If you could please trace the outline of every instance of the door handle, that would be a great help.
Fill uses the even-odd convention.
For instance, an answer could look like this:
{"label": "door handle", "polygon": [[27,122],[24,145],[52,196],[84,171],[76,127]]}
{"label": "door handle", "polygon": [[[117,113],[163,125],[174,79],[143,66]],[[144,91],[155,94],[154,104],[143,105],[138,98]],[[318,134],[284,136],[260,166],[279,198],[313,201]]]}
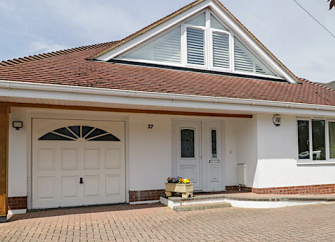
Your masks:
{"label": "door handle", "polygon": [[83,178],[80,178],[80,184],[83,184]]}

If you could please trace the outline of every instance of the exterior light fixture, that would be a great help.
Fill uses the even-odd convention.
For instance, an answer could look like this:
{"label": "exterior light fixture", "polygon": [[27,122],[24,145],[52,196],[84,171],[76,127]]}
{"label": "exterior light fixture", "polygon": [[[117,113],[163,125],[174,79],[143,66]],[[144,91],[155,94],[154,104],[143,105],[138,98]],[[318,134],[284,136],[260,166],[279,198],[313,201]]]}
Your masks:
{"label": "exterior light fixture", "polygon": [[23,128],[23,122],[21,121],[13,121],[12,125],[14,129],[15,128],[17,130],[21,130],[19,129]]}
{"label": "exterior light fixture", "polygon": [[281,124],[281,116],[277,114],[275,116],[274,114],[273,121],[274,125],[276,126],[280,126]]}

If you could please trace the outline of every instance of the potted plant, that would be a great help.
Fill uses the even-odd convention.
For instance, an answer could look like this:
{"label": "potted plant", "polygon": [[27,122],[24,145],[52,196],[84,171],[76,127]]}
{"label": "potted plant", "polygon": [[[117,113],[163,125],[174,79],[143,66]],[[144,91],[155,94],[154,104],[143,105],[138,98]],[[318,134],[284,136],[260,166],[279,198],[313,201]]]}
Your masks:
{"label": "potted plant", "polygon": [[182,198],[194,197],[193,196],[193,185],[190,181],[189,179],[185,179],[180,177],[168,177],[167,182],[168,183],[165,183],[166,196],[168,197],[173,195],[177,193],[182,193]]}

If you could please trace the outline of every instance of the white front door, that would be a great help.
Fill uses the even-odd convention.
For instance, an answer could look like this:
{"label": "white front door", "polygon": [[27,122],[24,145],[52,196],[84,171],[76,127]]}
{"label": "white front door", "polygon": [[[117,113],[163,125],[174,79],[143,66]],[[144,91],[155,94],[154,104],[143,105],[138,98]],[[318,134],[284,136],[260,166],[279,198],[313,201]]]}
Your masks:
{"label": "white front door", "polygon": [[201,161],[201,122],[175,122],[176,138],[174,148],[175,148],[176,166],[176,175],[184,178],[188,178],[194,185],[194,190],[202,190]]}
{"label": "white front door", "polygon": [[70,120],[40,119],[33,119],[32,166],[32,180],[33,208],[45,208],[117,203],[121,203],[125,202],[125,147],[124,122],[113,122]]}
{"label": "white front door", "polygon": [[222,147],[222,122],[208,121],[199,122],[189,121],[174,121],[174,130],[173,155],[174,153],[173,170],[174,176],[179,176],[185,178],[189,178],[194,185],[194,191],[217,191],[224,190],[223,174]]}
{"label": "white front door", "polygon": [[214,191],[226,189],[223,186],[223,166],[222,153],[221,155],[222,149],[222,122],[204,122],[204,137],[203,141],[204,145],[204,177],[206,177],[206,184],[204,184],[204,190],[209,191]]}

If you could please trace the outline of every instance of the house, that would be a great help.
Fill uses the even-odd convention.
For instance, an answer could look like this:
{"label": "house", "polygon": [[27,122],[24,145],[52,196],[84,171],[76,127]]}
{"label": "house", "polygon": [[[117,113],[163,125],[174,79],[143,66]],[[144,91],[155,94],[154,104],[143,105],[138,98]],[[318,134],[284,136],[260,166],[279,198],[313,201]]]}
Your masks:
{"label": "house", "polygon": [[164,184],[168,176],[180,176],[191,179],[196,191],[217,191],[243,189],[257,193],[290,194],[335,193],[335,91],[323,86],[298,78],[267,49],[217,0],[198,0],[122,40],[0,62],[0,214],[5,221],[7,213],[21,213],[27,210],[69,206],[122,203],[140,203],[157,201],[164,190]]}

